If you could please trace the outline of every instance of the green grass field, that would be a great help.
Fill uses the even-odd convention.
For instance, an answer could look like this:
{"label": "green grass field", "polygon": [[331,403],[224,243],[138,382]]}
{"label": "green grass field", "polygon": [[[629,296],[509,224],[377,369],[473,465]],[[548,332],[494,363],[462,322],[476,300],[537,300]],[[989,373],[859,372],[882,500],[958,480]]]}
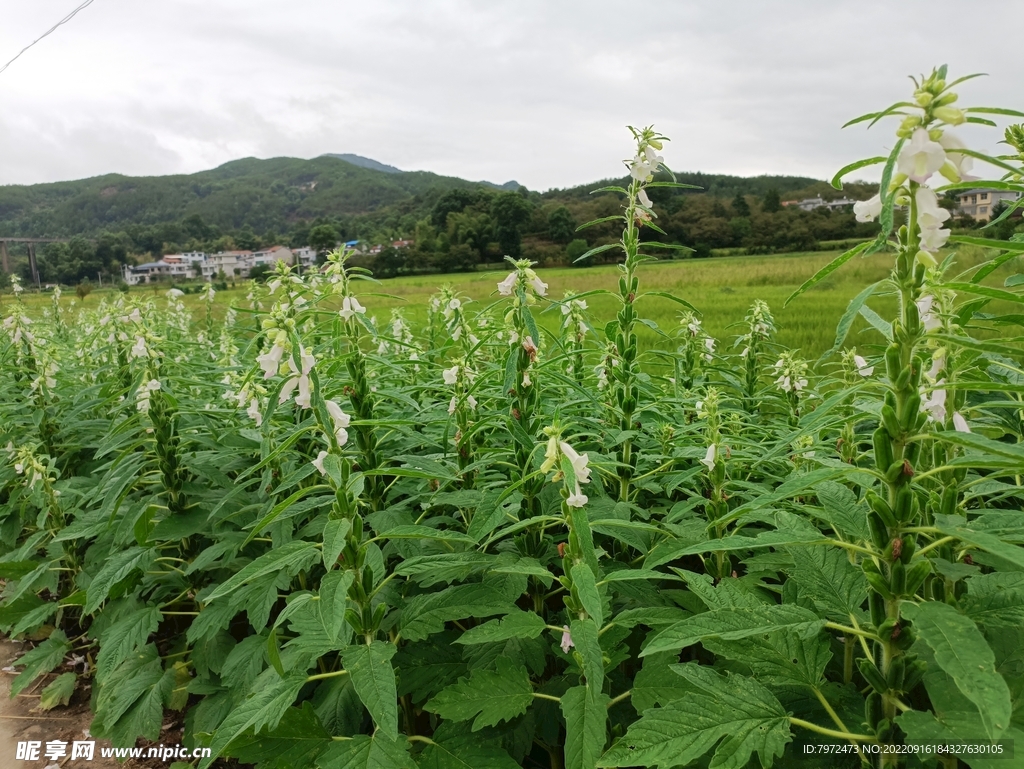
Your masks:
{"label": "green grass field", "polygon": [[[674,260],[649,264],[640,271],[641,291],[664,291],[689,302],[703,315],[705,328],[729,350],[734,324],[741,321],[755,298],[769,302],[779,327],[778,342],[814,359],[832,346],[837,322],[853,297],[868,285],[888,276],[893,258],[885,253],[855,259],[784,308],[785,299],[814,273],[839,255],[834,252]],[[369,315],[385,323],[392,308],[402,307],[413,326],[425,322],[427,299],[447,283],[474,300],[480,310],[498,300],[495,285],[508,271],[499,271],[407,277],[366,284],[363,293],[389,295],[364,297]],[[580,293],[602,290],[616,290],[617,267],[609,266],[545,269],[537,271],[549,285],[549,297],[559,300],[567,289]],[[644,297],[637,306],[642,317],[654,321],[662,332],[673,333],[681,306],[662,297]],[[846,342],[848,346],[876,343],[882,338],[862,319],[857,319]],[[586,299],[595,318],[613,317],[616,300],[614,296],[594,295]],[[959,270],[976,266],[988,257],[982,250],[967,248],[957,256]],[[666,347],[666,340],[651,328],[639,327],[642,349]],[[245,304],[245,290],[241,286],[218,294],[217,305]],[[562,319],[557,306],[539,314],[541,326],[555,330]],[[886,297],[875,297],[868,304],[884,317],[890,317],[895,305]],[[999,286],[1005,277],[1020,270],[1013,260],[997,270],[987,282]],[[135,288],[132,293],[162,296],[166,285]],[[97,291],[86,298],[86,306],[95,306],[109,291]],[[25,295],[32,305],[49,304],[47,296]],[[201,297],[191,294],[184,297],[189,306],[201,307]],[[68,291],[62,301],[69,303],[73,297]]]}

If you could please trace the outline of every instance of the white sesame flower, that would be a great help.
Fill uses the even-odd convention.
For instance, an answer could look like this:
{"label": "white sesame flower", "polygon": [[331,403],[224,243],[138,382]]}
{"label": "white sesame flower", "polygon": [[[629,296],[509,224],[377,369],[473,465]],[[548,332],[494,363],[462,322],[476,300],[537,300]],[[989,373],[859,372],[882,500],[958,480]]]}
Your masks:
{"label": "white sesame flower", "polygon": [[569,444],[563,441],[559,443],[559,447],[563,455],[569,460],[571,464],[578,483],[590,483],[590,470],[588,466],[589,458],[587,453],[580,454]]}
{"label": "white sesame flower", "polygon": [[514,289],[517,278],[517,272],[511,272],[505,279],[497,284],[497,288],[501,296],[510,296]]}
{"label": "white sesame flower", "polygon": [[566,498],[566,503],[569,507],[582,508],[588,501],[588,495],[582,494],[578,482],[576,485],[575,491]]}
{"label": "white sesame flower", "polygon": [[965,418],[958,412],[954,412],[952,419],[953,424],[956,431],[964,433],[968,433],[972,432]]}
{"label": "white sesame flower", "polygon": [[148,349],[144,337],[138,336],[130,351],[131,358],[140,358],[148,356]]}
{"label": "white sesame flower", "polygon": [[259,406],[259,400],[254,396],[250,401],[247,411],[248,416],[255,421],[257,427],[261,427],[263,419]]}
{"label": "white sesame flower", "polygon": [[882,204],[879,193],[869,199],[864,201],[859,201],[854,204],[853,209],[857,222],[869,222],[873,221],[881,214],[882,208]]}
{"label": "white sesame flower", "polygon": [[859,355],[854,355],[853,358],[855,364],[858,372],[862,377],[870,377],[873,372],[873,366],[869,366],[864,358]]}
{"label": "white sesame flower", "polygon": [[442,371],[443,380],[445,384],[450,385],[456,384],[458,375],[459,365],[455,365],[450,368]]}
{"label": "white sesame flower", "polygon": [[295,398],[296,405],[302,408],[310,408],[311,383],[308,375],[315,364],[315,358],[311,355],[304,351],[300,356],[301,368],[297,367],[293,358],[289,358],[288,365],[292,375],[284,382],[279,398],[279,404],[287,401],[293,391],[298,387],[298,393]]}
{"label": "white sesame flower", "polygon": [[275,343],[269,351],[257,356],[257,361],[263,370],[265,379],[270,379],[279,371],[281,361],[285,351],[284,347]]}
{"label": "white sesame flower", "polygon": [[564,653],[568,654],[570,648],[573,648],[575,645],[572,639],[569,626],[567,625],[563,625],[563,631],[561,639],[560,646],[563,652]]}
{"label": "white sesame flower", "polygon": [[941,144],[930,139],[929,132],[924,128],[918,127],[913,133],[910,141],[902,149],[897,159],[898,170],[915,182],[924,183],[936,172],[941,168],[946,161],[946,154]]}
{"label": "white sesame flower", "polygon": [[146,384],[146,389],[150,391],[156,391],[161,389],[161,383],[155,379],[150,379]]}
{"label": "white sesame flower", "polygon": [[366,310],[355,297],[347,297],[343,297],[342,308],[339,313],[343,319],[348,320],[357,314],[365,314]]}
{"label": "white sesame flower", "polygon": [[182,297],[184,294],[180,289],[172,288],[165,293],[169,299],[174,299]]}
{"label": "white sesame flower", "polygon": [[324,465],[324,460],[328,455],[328,451],[321,450],[316,458],[311,463],[320,473],[322,476],[326,476],[326,471]]}
{"label": "white sesame flower", "polygon": [[466,400],[470,408],[474,410],[477,408],[478,402],[476,398],[472,395],[468,395]]}
{"label": "white sesame flower", "polygon": [[710,444],[707,450],[704,458],[699,461],[704,464],[710,473],[713,469],[715,464],[717,452],[717,448],[715,444]]}
{"label": "white sesame flower", "polygon": [[456,410],[457,406],[457,396],[453,395],[450,401],[448,409],[448,414],[454,414]]}
{"label": "white sesame flower", "polygon": [[[947,412],[945,407],[946,397],[946,389],[935,389],[921,402],[921,410],[927,413],[932,420],[938,422],[945,422]],[[943,384],[943,380],[940,380],[937,385]]]}

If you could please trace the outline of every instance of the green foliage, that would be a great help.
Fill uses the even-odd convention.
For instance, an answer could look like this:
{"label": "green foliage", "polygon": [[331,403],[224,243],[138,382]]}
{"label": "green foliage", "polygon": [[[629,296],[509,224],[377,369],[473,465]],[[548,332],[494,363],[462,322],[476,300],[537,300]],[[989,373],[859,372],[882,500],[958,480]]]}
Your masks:
{"label": "green foliage", "polygon": [[[435,250],[401,249],[405,269],[429,269],[438,255],[467,268],[495,255],[498,218],[527,250],[552,222],[597,215],[567,250],[622,260],[608,269],[536,271],[529,260],[510,260],[507,273],[459,278],[429,299],[419,277],[392,283],[409,307],[388,317],[400,299],[367,287],[368,271],[345,252],[330,251],[321,269],[301,276],[281,266],[266,283],[211,295],[99,292],[83,305],[54,295],[4,299],[0,340],[0,629],[28,642],[12,690],[38,686],[45,709],[92,691],[93,735],[121,746],[159,739],[170,710],[210,752],[201,769],[225,757],[267,769],[304,766],[398,769],[793,766],[803,760],[801,741],[872,746],[1024,737],[1020,649],[1024,639],[1024,533],[1020,521],[1024,426],[1018,243],[961,236],[956,248],[919,257],[929,220],[909,211],[901,228],[886,196],[893,254],[866,244],[827,266],[819,256],[648,267],[682,237],[760,237],[777,221],[800,226],[848,215],[762,210],[754,201],[779,181],[710,198],[670,184],[657,159],[668,141],[650,128],[633,130],[637,152],[621,188],[590,197],[477,190],[432,197],[406,222]],[[944,92],[936,72],[921,87],[925,113]],[[214,221],[189,214],[181,228],[210,238]],[[776,318],[769,306],[801,283],[799,300]],[[230,236],[260,237],[257,225],[242,221]],[[789,328],[805,328],[801,351],[787,344]],[[819,310],[830,307],[840,329],[823,328]]]}

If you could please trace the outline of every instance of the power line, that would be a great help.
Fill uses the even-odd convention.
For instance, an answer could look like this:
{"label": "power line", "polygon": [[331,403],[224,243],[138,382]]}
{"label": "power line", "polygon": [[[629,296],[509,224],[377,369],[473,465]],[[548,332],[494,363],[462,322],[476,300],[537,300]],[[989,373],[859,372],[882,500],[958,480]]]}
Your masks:
{"label": "power line", "polygon": [[58,28],[68,22],[80,12],[93,3],[95,0],[86,0],[43,34],[23,49],[13,58],[0,68],[0,73],[2,73],[28,50],[52,33]]}

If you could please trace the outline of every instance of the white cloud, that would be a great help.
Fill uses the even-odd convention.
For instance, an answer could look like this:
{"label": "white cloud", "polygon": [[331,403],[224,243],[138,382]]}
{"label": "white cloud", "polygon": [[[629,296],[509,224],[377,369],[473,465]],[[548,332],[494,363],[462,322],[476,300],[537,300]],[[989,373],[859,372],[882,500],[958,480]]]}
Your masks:
{"label": "white cloud", "polygon": [[[955,75],[982,70],[993,74],[962,87],[964,101],[1014,107],[1024,68],[1009,30],[1023,26],[1024,5],[1010,0],[989,2],[981,19],[963,18],[964,4],[950,0],[909,0],[905,3],[735,0],[731,3],[507,0],[437,0],[432,2],[275,0],[99,0],[23,56],[0,77],[0,183],[33,183],[115,172],[138,174],[194,172],[246,155],[311,157],[328,152],[355,152],[404,168],[503,182],[513,177],[535,189],[572,185],[619,173],[630,143],[623,125],[653,123],[675,140],[663,154],[676,169],[745,174],[803,174],[824,178],[846,163],[892,144],[890,129],[839,128],[849,117],[888,105],[908,94],[907,75],[947,61]],[[0,33],[0,60],[5,61],[78,3],[74,0],[8,0]],[[976,145],[995,150],[997,133],[965,132]]]}

